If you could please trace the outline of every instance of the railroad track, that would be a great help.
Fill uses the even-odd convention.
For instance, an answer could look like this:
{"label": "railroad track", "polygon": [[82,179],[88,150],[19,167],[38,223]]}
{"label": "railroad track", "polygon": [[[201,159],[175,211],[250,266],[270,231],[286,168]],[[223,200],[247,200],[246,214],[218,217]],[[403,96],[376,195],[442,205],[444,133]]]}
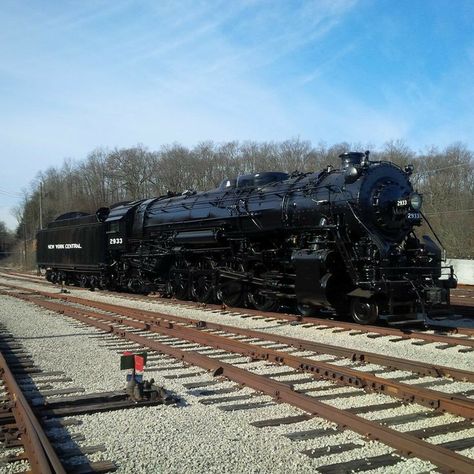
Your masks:
{"label": "railroad track", "polygon": [[3,392],[2,397],[2,435],[4,443],[8,443],[12,433],[21,432],[20,442],[23,447],[24,451],[7,460],[12,463],[21,462],[25,463],[33,473],[67,473],[39,422],[32,410],[23,393],[18,385],[5,357],[2,350],[0,357],[0,366]]}
{"label": "railroad track", "polygon": [[[382,336],[394,336],[402,339],[420,339],[429,342],[437,342],[457,345],[458,343],[452,338],[448,340],[444,336],[455,333],[464,336],[474,336],[474,329],[468,328],[446,328],[442,330],[436,329],[436,333],[432,333],[425,331],[407,328],[399,329],[394,327],[390,327],[370,325],[362,325],[347,321],[335,320],[327,318],[305,317],[293,314],[273,312],[263,312],[251,309],[233,308],[228,308],[221,305],[203,304],[190,301],[185,301],[170,299],[157,298],[157,301],[161,304],[174,306],[178,305],[188,308],[233,315],[245,318],[249,317],[258,318],[265,320],[281,321],[283,323],[298,324],[304,327],[315,328],[321,330],[333,328],[337,332],[352,331],[362,334],[370,334]],[[132,294],[131,299],[138,299],[142,301],[150,301]],[[129,299],[118,294],[113,293],[114,296]]]}
{"label": "railroad track", "polygon": [[474,287],[469,285],[459,285],[456,289],[452,291],[452,298],[456,304],[464,305],[468,305],[470,306],[474,305]]}
{"label": "railroad track", "polygon": [[[231,334],[270,341],[277,344],[285,344],[298,349],[311,351],[317,353],[327,353],[335,356],[348,358],[355,361],[374,363],[402,370],[414,371],[419,374],[435,376],[449,372],[450,376],[458,380],[470,380],[470,373],[452,368],[446,368],[430,364],[418,365],[413,362],[363,351],[332,346],[300,339],[291,338],[275,334],[247,329],[160,312],[143,310],[96,301],[71,295],[31,290],[38,295],[57,300],[74,303],[136,319],[144,322],[162,320],[204,328],[215,331],[223,331]],[[388,335],[397,337],[391,341],[398,342],[402,340],[413,339],[415,344],[421,345],[431,343],[441,343],[440,350],[450,347],[459,346],[460,352],[474,352],[474,339],[469,336],[453,336],[420,332],[403,332],[396,329],[375,327],[368,332],[370,339]],[[364,334],[359,325],[348,323],[338,323],[334,326],[338,332],[350,330],[352,335]],[[272,316],[265,317],[257,311],[254,319],[274,320]],[[9,284],[10,289],[22,291],[26,288]],[[323,329],[327,327],[315,325],[314,327]]]}
{"label": "railroad track", "polygon": [[70,417],[121,410],[148,407],[177,402],[176,398],[169,395],[162,387],[157,388],[156,395],[151,398],[131,399],[126,390],[86,393],[85,388],[69,385],[74,380],[61,370],[46,371],[36,365],[32,357],[22,346],[21,340],[12,336],[0,322],[0,379],[4,390],[1,394],[0,427],[0,442],[5,452],[15,450],[22,446],[23,451],[0,457],[0,472],[2,465],[11,464],[14,471],[28,467],[32,473],[41,473],[97,474],[115,471],[117,467],[115,463],[107,460],[95,461],[89,459],[90,456],[107,450],[103,444],[81,446],[77,443],[87,440],[81,433],[68,433],[68,427],[82,426],[82,420]]}
{"label": "railroad track", "polygon": [[458,313],[468,317],[474,318],[474,287],[465,285],[461,285],[451,293],[451,303],[454,310]]}
{"label": "railroad track", "polygon": [[[161,304],[174,306],[180,305],[186,308],[199,308],[200,310],[219,311],[229,314],[240,315],[244,317],[257,316],[291,322],[317,326],[321,329],[332,328],[343,331],[357,330],[361,332],[370,333],[378,332],[380,334],[391,336],[398,336],[402,338],[414,338],[408,334],[421,334],[421,330],[414,330],[407,326],[403,326],[399,329],[393,326],[388,327],[368,325],[364,326],[350,322],[330,319],[331,315],[326,318],[306,317],[297,314],[276,312],[263,312],[247,308],[225,308],[221,305],[209,304],[165,298],[154,295],[146,296],[102,290],[102,294],[111,295],[120,298],[144,301],[157,301]],[[439,321],[432,329],[440,333],[456,333],[465,335],[474,336],[474,328],[456,326],[462,318],[474,318],[474,290],[467,286],[454,290],[452,309],[459,317],[447,320],[444,329]],[[9,272],[1,276],[12,279],[19,279],[51,288],[51,284],[47,282],[41,277],[25,273]],[[456,297],[458,293],[462,295],[467,292],[468,298]],[[440,342],[434,337],[431,342]]]}
{"label": "railroad track", "polygon": [[[335,346],[325,345],[209,323],[200,322],[181,317],[97,302],[65,295],[54,295],[43,292],[27,291],[10,288],[10,294],[50,310],[58,312],[99,329],[126,342],[111,341],[111,350],[147,348],[226,378],[303,410],[305,414],[287,419],[260,420],[255,426],[262,428],[279,424],[290,424],[318,416],[333,423],[329,431],[320,429],[309,432],[294,432],[291,439],[307,439],[313,436],[323,436],[343,427],[380,441],[405,456],[411,455],[424,459],[449,472],[472,472],[474,465],[473,459],[454,451],[474,448],[474,440],[471,436],[440,444],[429,443],[426,439],[441,434],[468,431],[472,436],[471,420],[474,416],[474,401],[464,394],[451,394],[406,382],[419,378],[418,374],[436,376],[444,383],[449,379],[474,381],[474,373],[436,365],[417,363],[370,353],[349,352]],[[439,417],[445,412],[455,415],[448,423],[432,426],[423,430],[399,431],[391,427],[422,417],[429,419]],[[375,421],[366,417],[406,403],[415,403],[423,407],[421,412]],[[242,356],[273,363],[271,368],[281,370],[282,365],[290,369],[272,376],[259,374],[242,367],[250,362],[239,360]],[[360,465],[360,469],[397,464],[403,459],[391,453],[371,458]],[[247,403],[227,406],[234,410],[258,404],[252,396],[238,395],[213,398],[209,403],[226,403],[243,400]],[[357,398],[366,392],[377,392],[390,397],[382,403],[366,406],[357,403]],[[354,397],[354,407],[345,410],[332,406],[330,401],[342,397]],[[402,381],[383,376],[395,370],[411,371]],[[329,446],[329,452],[340,452],[355,449],[354,443]],[[343,470],[350,467],[332,464],[318,469],[324,472]],[[297,386],[319,380],[316,387],[296,390]],[[283,375],[300,377],[294,381],[287,383],[277,379]],[[222,351],[214,356],[204,355],[209,351]],[[345,391],[341,394],[332,394],[339,386]],[[316,450],[304,453],[310,456],[321,454]],[[302,350],[311,353],[301,356],[294,353]],[[321,356],[330,356],[330,361],[320,360]],[[341,360],[348,361],[351,366],[341,365]],[[195,389],[201,387],[195,383],[188,388]]]}
{"label": "railroad track", "polygon": [[24,272],[18,272],[4,267],[0,267],[0,271],[1,271],[9,275],[26,278],[25,277],[35,280],[44,281],[44,277],[30,273]]}
{"label": "railroad track", "polygon": [[[437,333],[431,334],[421,329],[412,329],[408,327],[397,328],[392,326],[361,325],[352,322],[331,319],[329,314],[327,318],[307,317],[296,314],[277,312],[264,312],[248,308],[228,308],[222,305],[214,304],[205,304],[197,302],[165,298],[153,295],[147,296],[121,293],[103,290],[99,293],[129,300],[136,300],[148,302],[156,300],[160,304],[173,306],[180,305],[186,308],[215,312],[243,317],[261,317],[262,319],[273,320],[322,329],[332,328],[336,331],[358,331],[359,333],[376,334],[399,337],[401,340],[417,338],[429,342],[444,342],[444,335],[451,333],[468,336],[474,336],[474,327],[456,327],[456,319],[450,320],[446,327],[438,326],[431,328]],[[51,284],[38,277],[27,274],[9,273],[0,276],[15,279],[19,279],[51,288]],[[467,306],[474,303],[474,298],[472,303],[468,303],[460,306],[456,303],[452,308],[456,309],[461,308],[460,312],[466,317],[474,317],[474,306]],[[462,291],[472,292],[474,295],[474,290],[463,287]]]}
{"label": "railroad track", "polygon": [[[46,411],[41,409],[41,403],[35,405],[34,401],[41,397],[64,395],[84,391],[80,388],[55,389],[53,384],[66,380],[62,371],[46,372],[37,367],[19,343],[8,333],[4,327],[0,325],[0,377],[2,385],[0,420],[0,440],[5,451],[14,450],[15,454],[8,454],[0,459],[0,464],[10,464],[15,472],[22,468],[36,474],[101,473],[116,471],[114,462],[104,461],[89,462],[87,459],[81,463],[70,464],[70,459],[105,450],[104,446],[91,446],[84,448],[73,447],[61,448],[61,444],[74,442],[81,439],[79,436],[72,437],[66,432],[58,436],[58,428],[81,423],[74,419],[61,420],[56,417],[51,417],[51,411],[55,406],[54,398],[48,402],[49,418],[45,419]],[[72,398],[67,398],[60,401],[65,416],[72,414],[68,405]],[[50,429],[56,429],[56,434],[51,434]],[[79,397],[73,397],[76,405]],[[81,407],[84,413],[84,402]],[[88,397],[83,397],[83,403]]]}
{"label": "railroad track", "polygon": [[[401,329],[390,327],[368,325],[364,326],[351,322],[309,317],[303,317],[299,315],[270,312],[263,313],[254,309],[231,308],[224,308],[220,305],[203,304],[189,301],[183,301],[171,299],[128,294],[126,296],[121,293],[101,291],[100,294],[109,295],[127,300],[137,300],[146,302],[157,301],[160,305],[171,306],[179,305],[185,308],[231,315],[242,318],[259,318],[266,321],[275,321],[283,324],[287,323],[320,330],[330,330],[334,333],[345,332],[352,334],[366,334],[370,339],[385,336],[393,336],[392,342],[407,340],[416,340],[416,344],[440,343],[437,347],[441,350],[455,346],[463,346],[460,350],[464,352],[474,351],[474,329],[466,328],[448,328],[442,331],[438,329],[434,332],[417,330],[405,328]],[[42,285],[51,286],[42,281]],[[15,285],[9,285],[13,287],[22,288]],[[452,333],[456,333],[455,338]]]}
{"label": "railroad track", "polygon": [[[460,352],[474,352],[474,331],[466,328],[460,328],[452,332],[435,332],[414,330],[377,326],[362,326],[355,323],[314,318],[306,318],[298,316],[279,313],[263,313],[257,310],[245,309],[224,309],[218,305],[204,305],[197,303],[179,301],[159,298],[159,305],[171,306],[176,303],[184,308],[201,310],[209,312],[231,315],[240,318],[247,318],[260,319],[266,321],[272,321],[283,324],[287,323],[317,330],[328,330],[335,335],[343,332],[353,335],[364,335],[371,340],[381,337],[391,337],[390,341],[395,344],[401,341],[412,341],[415,345],[432,344],[439,344],[434,346],[441,351],[448,348],[457,347]],[[52,298],[74,301],[75,296],[34,290],[39,294]],[[3,283],[2,286],[20,291],[28,287]],[[138,297],[134,295],[127,295],[126,300],[137,300],[150,302],[144,297]],[[114,293],[109,293],[114,297],[121,296]]]}

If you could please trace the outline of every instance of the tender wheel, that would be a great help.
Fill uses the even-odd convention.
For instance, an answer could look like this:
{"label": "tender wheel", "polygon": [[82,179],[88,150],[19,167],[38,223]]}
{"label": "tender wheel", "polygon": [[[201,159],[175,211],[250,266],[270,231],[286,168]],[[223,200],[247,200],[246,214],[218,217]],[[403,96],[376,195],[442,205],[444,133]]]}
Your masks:
{"label": "tender wheel", "polygon": [[[231,307],[241,307],[245,306],[246,300],[246,287],[244,283],[237,279],[221,278],[217,294],[217,298],[224,304]],[[245,272],[243,265],[239,263],[232,263],[227,269],[230,271],[239,272]]]}
{"label": "tender wheel", "polygon": [[201,303],[209,303],[213,301],[215,292],[214,277],[214,268],[215,266],[211,260],[202,260],[197,266],[195,275],[193,276],[191,286],[191,294],[192,298]]}
{"label": "tender wheel", "polygon": [[98,280],[98,285],[97,285],[100,290],[104,290],[107,289],[109,283],[107,278],[105,275],[101,275]]}
{"label": "tender wheel", "polygon": [[368,324],[372,324],[377,321],[379,312],[378,305],[377,303],[369,299],[357,298],[353,298],[351,302],[351,306],[350,310],[353,320],[358,323],[366,325]]}
{"label": "tender wheel", "polygon": [[89,278],[85,275],[81,275],[81,276],[79,280],[79,286],[82,288],[88,288],[89,286]]}
{"label": "tender wheel", "polygon": [[100,288],[100,280],[98,276],[96,275],[92,275],[90,279],[90,289],[93,290],[96,288]]}
{"label": "tender wheel", "polygon": [[184,300],[188,299],[189,292],[188,291],[188,285],[187,270],[180,268],[175,264],[171,268],[169,274],[169,280],[168,284],[169,288],[169,293],[174,297],[178,299]]}

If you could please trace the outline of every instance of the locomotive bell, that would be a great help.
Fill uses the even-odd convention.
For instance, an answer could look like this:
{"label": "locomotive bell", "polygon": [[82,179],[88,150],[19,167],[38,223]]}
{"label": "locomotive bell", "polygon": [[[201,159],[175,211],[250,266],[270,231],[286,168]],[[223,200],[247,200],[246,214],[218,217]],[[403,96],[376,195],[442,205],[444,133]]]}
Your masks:
{"label": "locomotive bell", "polygon": [[345,168],[345,177],[344,179],[346,184],[355,182],[359,176],[359,170],[356,166],[352,165],[350,165]]}

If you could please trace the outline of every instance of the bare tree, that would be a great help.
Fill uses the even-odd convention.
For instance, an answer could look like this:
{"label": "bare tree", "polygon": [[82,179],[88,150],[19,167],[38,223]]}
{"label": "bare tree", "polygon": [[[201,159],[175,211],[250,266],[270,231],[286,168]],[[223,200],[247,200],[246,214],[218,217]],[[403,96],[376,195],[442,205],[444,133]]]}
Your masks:
{"label": "bare tree", "polygon": [[[339,166],[339,154],[354,149],[365,150],[366,146],[359,144],[340,143],[329,146],[322,142],[314,146],[298,137],[280,142],[260,142],[248,141],[240,143],[235,141],[217,144],[211,141],[203,141],[190,149],[177,143],[163,146],[157,151],[151,151],[142,145],[128,148],[109,150],[101,148],[95,149],[82,161],[65,160],[61,168],[50,168],[39,173],[25,194],[24,201],[14,210],[19,225],[16,234],[19,239],[33,239],[39,226],[39,183],[42,183],[42,205],[43,219],[46,224],[62,213],[73,210],[93,212],[99,207],[107,206],[119,201],[140,199],[164,194],[168,191],[180,192],[186,189],[206,190],[217,186],[222,179],[259,171],[320,171],[328,165]],[[430,220],[453,257],[474,257],[474,154],[465,146],[458,143],[449,146],[442,150],[432,147],[418,154],[401,141],[389,141],[379,150],[374,150],[371,155],[372,159],[393,161],[403,167],[414,163],[415,171],[411,178],[415,188],[424,195],[424,214]],[[428,232],[427,226],[422,226],[419,233]]]}

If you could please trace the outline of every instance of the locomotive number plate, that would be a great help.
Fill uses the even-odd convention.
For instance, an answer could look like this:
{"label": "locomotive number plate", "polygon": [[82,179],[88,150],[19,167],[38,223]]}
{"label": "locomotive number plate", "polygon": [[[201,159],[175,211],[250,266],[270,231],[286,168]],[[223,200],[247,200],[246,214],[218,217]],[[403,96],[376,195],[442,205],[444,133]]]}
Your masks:
{"label": "locomotive number plate", "polygon": [[420,220],[421,218],[421,214],[417,212],[410,212],[407,214],[407,218],[410,220]]}
{"label": "locomotive number plate", "polygon": [[123,238],[110,238],[109,240],[109,244],[112,245],[118,245],[123,244]]}

